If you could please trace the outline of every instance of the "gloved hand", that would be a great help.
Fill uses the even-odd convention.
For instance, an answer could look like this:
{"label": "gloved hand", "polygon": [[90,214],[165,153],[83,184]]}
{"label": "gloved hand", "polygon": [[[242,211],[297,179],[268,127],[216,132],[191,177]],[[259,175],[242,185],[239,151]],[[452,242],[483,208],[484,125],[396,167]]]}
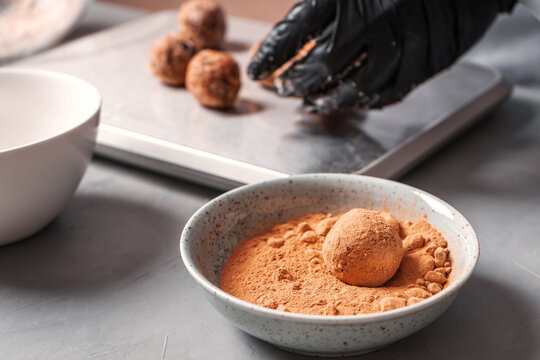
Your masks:
{"label": "gloved hand", "polygon": [[304,0],[293,7],[282,21],[278,22],[261,44],[248,67],[248,75],[255,80],[264,79],[297,53],[308,40],[315,39],[318,44],[302,59],[296,61],[274,81],[275,89],[280,96],[304,96],[304,104],[308,111],[316,113],[328,113],[335,109],[356,107],[379,108],[400,100],[416,86],[450,65],[480,38],[499,13],[511,10],[516,0]]}

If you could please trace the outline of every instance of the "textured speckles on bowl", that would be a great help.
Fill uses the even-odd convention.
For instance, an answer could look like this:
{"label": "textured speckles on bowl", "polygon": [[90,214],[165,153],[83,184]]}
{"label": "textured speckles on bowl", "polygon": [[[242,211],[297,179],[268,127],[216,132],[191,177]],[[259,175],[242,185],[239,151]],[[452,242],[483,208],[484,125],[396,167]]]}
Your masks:
{"label": "textured speckles on bowl", "polygon": [[[451,305],[459,289],[470,276],[476,264],[479,252],[477,239],[471,226],[461,214],[442,201],[420,190],[393,181],[357,175],[333,174],[308,174],[245,186],[227,193],[206,204],[191,218],[183,232],[180,246],[183,261],[190,273],[203,288],[207,298],[217,310],[239,328],[252,335],[288,350],[300,353],[324,356],[351,355],[372,351],[412,334],[437,318]],[[388,312],[354,316],[321,316],[297,314],[272,310],[243,301],[219,290],[219,275],[232,250],[242,240],[267,230],[277,223],[316,212],[341,213],[355,207],[363,207],[390,211],[396,218],[413,221],[424,217],[448,239],[453,270],[449,277],[449,284],[441,293],[414,305]]]}

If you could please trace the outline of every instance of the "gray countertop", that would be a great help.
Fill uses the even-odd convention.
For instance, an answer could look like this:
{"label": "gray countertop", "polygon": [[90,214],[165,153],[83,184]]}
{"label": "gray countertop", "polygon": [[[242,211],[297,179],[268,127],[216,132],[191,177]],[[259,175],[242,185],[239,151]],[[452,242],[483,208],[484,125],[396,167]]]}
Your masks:
{"label": "gray countertop", "polygon": [[[217,195],[217,191],[96,158],[92,163],[75,195],[60,215],[43,231],[27,240],[0,248],[0,359],[161,359],[166,342],[164,359],[262,359],[305,358],[275,348],[236,329],[210,307],[180,261],[178,247],[179,236],[186,221],[201,205]],[[450,309],[431,325],[415,334],[382,350],[366,355],[361,359],[540,359],[540,105],[540,54],[530,49],[540,49],[540,23],[520,7],[513,16],[501,19],[488,36],[469,56],[496,66],[517,85],[511,98],[476,126],[404,176],[400,181],[428,191],[452,204],[469,219],[477,231],[481,244],[481,256],[477,269]],[[139,16],[140,12],[98,3],[87,13],[83,23],[72,36],[76,37]]]}

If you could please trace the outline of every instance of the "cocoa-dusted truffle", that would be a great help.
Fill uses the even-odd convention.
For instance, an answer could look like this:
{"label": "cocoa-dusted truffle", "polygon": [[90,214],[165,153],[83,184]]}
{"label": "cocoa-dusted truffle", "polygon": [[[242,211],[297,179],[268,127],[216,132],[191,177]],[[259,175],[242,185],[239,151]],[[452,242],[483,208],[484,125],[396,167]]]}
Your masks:
{"label": "cocoa-dusted truffle", "polygon": [[180,7],[178,13],[178,20],[180,29],[187,35],[192,38],[195,44],[198,49],[211,48],[218,47],[224,38],[226,30],[226,25],[224,12],[218,2],[214,0],[186,0]]}
{"label": "cocoa-dusted truffle", "polygon": [[199,52],[195,55],[188,65],[186,76],[186,87],[199,103],[205,106],[213,108],[226,108],[231,106],[235,102],[240,86],[240,77],[238,64],[229,54],[214,50],[207,49]]}
{"label": "cocoa-dusted truffle", "polygon": [[152,47],[149,54],[148,63],[151,72],[164,83],[177,86],[184,85],[187,66],[189,62],[195,53],[195,48],[193,43],[182,33],[176,31],[162,37],[155,42]]}
{"label": "cocoa-dusted truffle", "polygon": [[390,214],[382,214],[376,211],[361,209],[353,209],[341,216],[328,233],[322,247],[322,255],[328,270],[335,276],[347,284],[361,286],[381,286],[394,275],[399,267],[403,256],[402,242],[393,221],[389,221]]}

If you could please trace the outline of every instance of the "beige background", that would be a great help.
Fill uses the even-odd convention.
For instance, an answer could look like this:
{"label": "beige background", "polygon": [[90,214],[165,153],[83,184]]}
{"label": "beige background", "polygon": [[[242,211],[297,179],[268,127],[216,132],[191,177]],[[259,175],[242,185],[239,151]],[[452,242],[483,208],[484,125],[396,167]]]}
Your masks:
{"label": "beige background", "polygon": [[[274,22],[282,18],[290,7],[300,0],[220,0],[220,2],[228,13],[241,16],[263,20]],[[183,1],[179,0],[155,0],[151,1],[147,0],[106,0],[108,2],[132,6],[154,11],[159,10],[173,8],[177,7]]]}

